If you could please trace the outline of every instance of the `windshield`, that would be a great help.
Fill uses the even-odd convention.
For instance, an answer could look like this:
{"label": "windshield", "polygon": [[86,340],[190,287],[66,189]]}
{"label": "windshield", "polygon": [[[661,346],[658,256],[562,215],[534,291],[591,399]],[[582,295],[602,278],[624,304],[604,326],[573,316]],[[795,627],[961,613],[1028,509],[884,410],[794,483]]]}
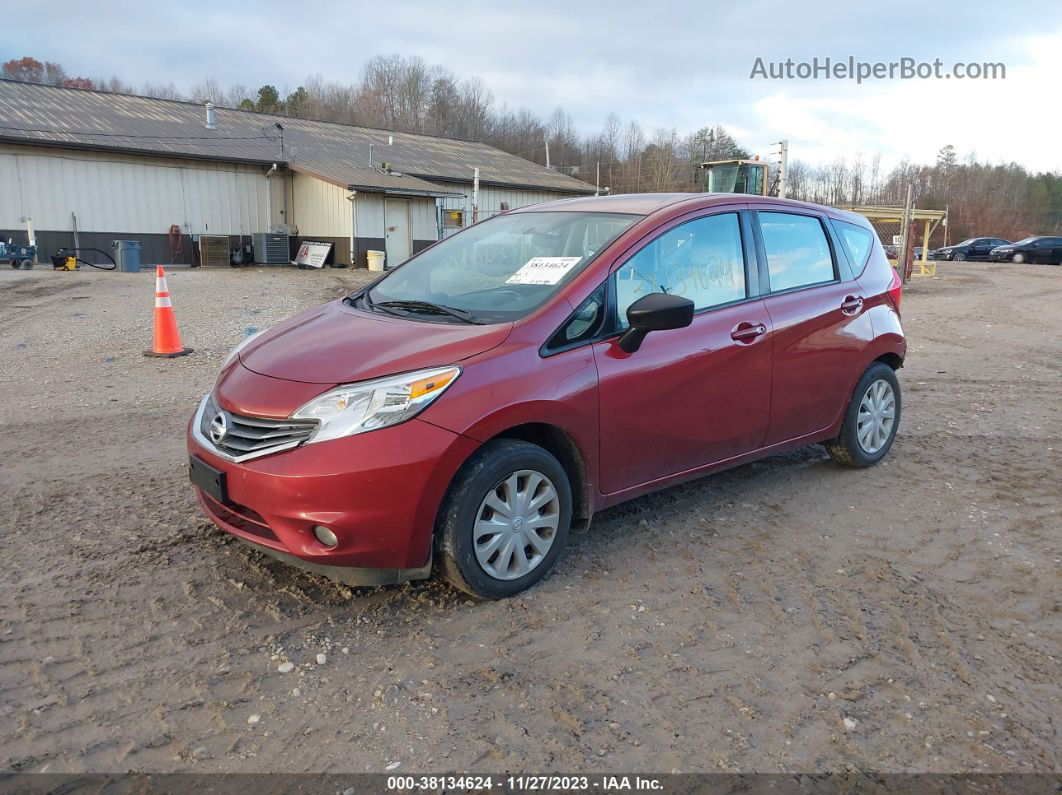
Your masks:
{"label": "windshield", "polygon": [[1012,245],[1018,246],[1019,245],[1027,245],[1031,243],[1037,239],[1036,237],[1029,237],[1018,241]]}
{"label": "windshield", "polygon": [[954,245],[959,246],[967,246],[976,243],[978,239],[968,239],[966,240]]}
{"label": "windshield", "polygon": [[368,293],[368,299],[360,307],[442,322],[461,322],[455,315],[433,310],[428,303],[479,323],[510,322],[521,318],[540,305],[582,270],[592,258],[642,216],[624,214],[547,211],[502,215],[473,226],[458,235],[442,240],[377,283]]}

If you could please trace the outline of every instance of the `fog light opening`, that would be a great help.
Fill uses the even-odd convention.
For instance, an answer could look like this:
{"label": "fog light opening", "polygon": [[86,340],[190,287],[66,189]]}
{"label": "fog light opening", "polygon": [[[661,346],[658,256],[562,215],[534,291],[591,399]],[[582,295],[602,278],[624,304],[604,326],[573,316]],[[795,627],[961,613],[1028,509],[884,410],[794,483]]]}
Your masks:
{"label": "fog light opening", "polygon": [[328,528],[321,525],[313,526],[313,533],[316,539],[323,545],[330,548],[337,546],[338,542],[337,536]]}

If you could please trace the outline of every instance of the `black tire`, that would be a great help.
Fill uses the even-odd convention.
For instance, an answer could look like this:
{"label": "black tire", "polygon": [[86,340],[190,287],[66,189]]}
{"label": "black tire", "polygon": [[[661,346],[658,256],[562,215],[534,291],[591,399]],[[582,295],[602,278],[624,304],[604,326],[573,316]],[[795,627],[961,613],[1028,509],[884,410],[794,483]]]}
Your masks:
{"label": "black tire", "polygon": [[1026,260],[1025,256],[1022,252],[1018,252],[1013,254],[1011,259],[1013,263],[1018,264],[1023,264]]}
{"label": "black tire", "polygon": [[967,258],[965,252],[956,252],[953,256],[953,261],[965,261]]}
{"label": "black tire", "polygon": [[[435,537],[435,552],[442,577],[455,587],[481,599],[499,599],[509,597],[530,587],[547,575],[566,545],[572,513],[572,497],[568,475],[558,460],[542,447],[521,440],[499,439],[487,443],[475,453],[457,474],[442,505],[437,521]],[[532,470],[546,476],[556,489],[558,504],[558,524],[548,550],[528,573],[515,579],[499,579],[489,574],[480,564],[475,553],[474,529],[483,500],[513,474],[522,470]]]}
{"label": "black tire", "polygon": [[[875,362],[863,373],[850,399],[838,436],[824,445],[830,456],[836,463],[853,467],[868,467],[877,464],[890,450],[901,422],[902,412],[902,400],[899,383],[894,370],[888,365],[881,362]],[[865,394],[878,380],[885,380],[892,389],[895,401],[895,416],[890,430],[885,442],[879,450],[869,453],[865,450],[858,437],[857,427],[860,404]]]}

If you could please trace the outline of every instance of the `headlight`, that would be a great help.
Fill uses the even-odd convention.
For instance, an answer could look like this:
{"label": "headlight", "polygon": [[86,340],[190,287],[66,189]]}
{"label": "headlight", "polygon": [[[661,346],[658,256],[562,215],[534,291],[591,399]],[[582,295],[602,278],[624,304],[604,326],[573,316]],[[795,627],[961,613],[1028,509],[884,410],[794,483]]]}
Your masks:
{"label": "headlight", "polygon": [[320,428],[306,443],[323,441],[361,433],[398,424],[415,416],[441,395],[456,379],[461,371],[459,367],[453,366],[425,370],[338,387],[314,399],[290,416],[294,419],[314,419],[321,423]]}
{"label": "headlight", "polygon": [[221,369],[227,367],[242,349],[265,331],[261,330],[247,336],[231,350],[224,362]]}

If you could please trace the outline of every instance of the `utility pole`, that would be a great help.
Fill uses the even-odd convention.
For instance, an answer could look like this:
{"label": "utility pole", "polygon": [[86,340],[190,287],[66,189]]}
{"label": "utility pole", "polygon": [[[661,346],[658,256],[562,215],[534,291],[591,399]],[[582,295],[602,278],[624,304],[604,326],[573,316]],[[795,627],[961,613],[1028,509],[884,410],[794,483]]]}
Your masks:
{"label": "utility pole", "polygon": [[550,160],[549,143],[547,137],[545,140],[545,149],[546,167],[547,169],[551,168]]}
{"label": "utility pole", "polygon": [[472,199],[472,223],[475,224],[478,220],[478,206],[479,184],[479,169],[477,166],[474,170],[473,188]]}
{"label": "utility pole", "polygon": [[600,161],[597,161],[596,164],[595,193],[595,197],[600,195]]}
{"label": "utility pole", "polygon": [[779,198],[786,198],[787,188],[788,145],[788,141],[784,139],[778,143],[780,147],[780,165],[778,194]]}
{"label": "utility pole", "polygon": [[286,161],[284,143],[284,126],[277,121],[274,126],[279,131],[280,161]]}
{"label": "utility pole", "polygon": [[910,226],[912,218],[913,188],[913,183],[908,183],[906,199],[903,215],[903,227],[901,231],[901,244],[897,266],[900,273],[902,282],[906,283],[909,278],[907,266],[908,259],[908,250],[910,246]]}

